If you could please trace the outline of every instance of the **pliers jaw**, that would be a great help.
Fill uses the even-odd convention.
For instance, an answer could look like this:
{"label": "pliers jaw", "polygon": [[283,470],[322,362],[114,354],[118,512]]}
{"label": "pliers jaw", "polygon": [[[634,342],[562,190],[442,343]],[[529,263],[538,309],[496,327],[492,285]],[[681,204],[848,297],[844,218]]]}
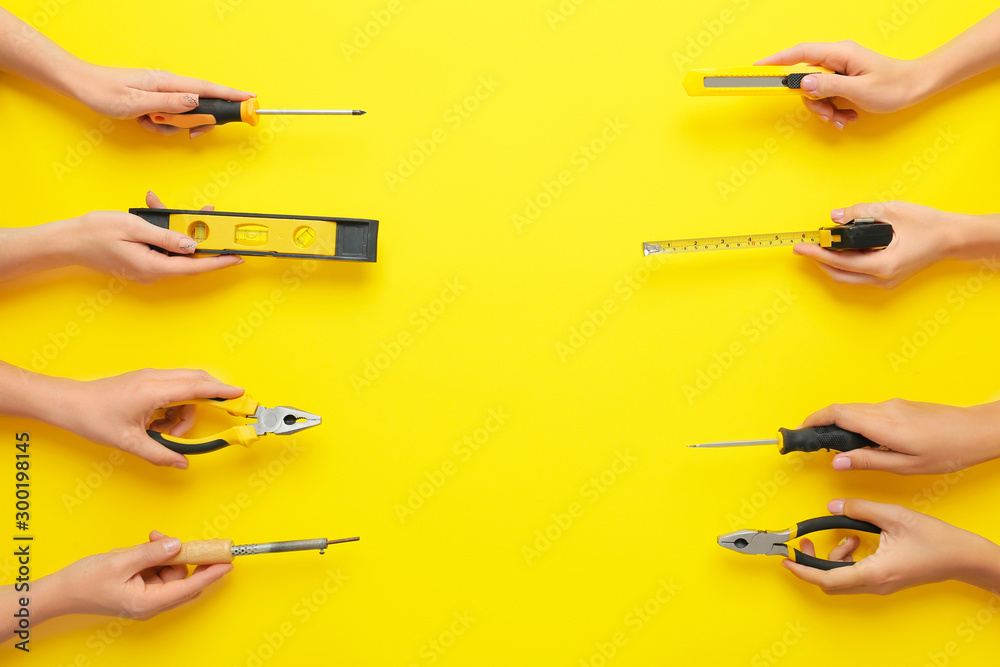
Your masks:
{"label": "pliers jaw", "polygon": [[739,530],[718,536],[718,544],[723,547],[740,553],[756,555],[776,555],[788,557],[789,553],[787,543],[791,538],[791,530],[773,532],[749,530]]}
{"label": "pliers jaw", "polygon": [[253,426],[255,432],[259,437],[269,433],[281,435],[293,434],[308,428],[321,424],[321,417],[292,407],[282,406],[271,408],[259,406],[252,416],[256,421]]}

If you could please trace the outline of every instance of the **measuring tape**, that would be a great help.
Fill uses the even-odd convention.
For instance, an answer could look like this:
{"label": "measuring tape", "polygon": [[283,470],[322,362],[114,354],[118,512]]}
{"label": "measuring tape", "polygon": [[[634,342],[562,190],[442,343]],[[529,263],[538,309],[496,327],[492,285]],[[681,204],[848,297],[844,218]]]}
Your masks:
{"label": "measuring tape", "polygon": [[791,232],[725,237],[711,237],[671,240],[643,243],[643,255],[709,251],[735,249],[752,249],[795,245],[801,243],[817,244],[821,246],[837,250],[879,249],[887,246],[892,241],[893,233],[891,223],[877,222],[872,218],[857,218],[845,224],[831,227],[825,227],[815,231]]}

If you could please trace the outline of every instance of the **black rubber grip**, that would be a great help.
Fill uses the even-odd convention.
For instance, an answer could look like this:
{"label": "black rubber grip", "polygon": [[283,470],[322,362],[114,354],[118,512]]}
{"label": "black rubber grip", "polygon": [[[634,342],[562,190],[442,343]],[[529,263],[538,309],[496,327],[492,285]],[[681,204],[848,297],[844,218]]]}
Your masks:
{"label": "black rubber grip", "polygon": [[220,125],[232,122],[239,122],[242,120],[241,107],[242,102],[211,98],[200,98],[198,106],[191,110],[178,115],[197,114],[208,114],[214,116],[216,120],[216,124]]}
{"label": "black rubber grip", "polygon": [[853,220],[845,224],[830,228],[831,232],[840,236],[840,241],[831,243],[831,248],[844,250],[851,249],[879,249],[887,247],[893,239],[893,229],[891,223],[881,222],[860,222]]}
{"label": "black rubber grip", "polygon": [[791,89],[801,89],[801,82],[804,77],[809,75],[811,73],[792,73],[787,75],[783,81],[784,85]]}
{"label": "black rubber grip", "polygon": [[849,451],[864,447],[879,448],[879,444],[857,433],[849,431],[835,425],[794,429],[779,428],[782,442],[781,454],[786,454],[793,451],[804,452],[814,452],[822,450],[835,451]]}
{"label": "black rubber grip", "polygon": [[176,442],[168,439],[160,432],[153,430],[146,430],[148,436],[160,444],[175,452],[187,455],[208,453],[219,450],[231,444],[223,439],[218,439],[202,443],[190,445]]}
{"label": "black rubber grip", "polygon": [[831,515],[802,521],[797,524],[796,536],[800,537],[815,532],[827,530],[852,530],[877,534],[881,532],[880,528],[872,523],[840,515]]}
{"label": "black rubber grip", "polygon": [[[840,515],[832,515],[798,522],[796,530],[796,538],[812,533],[827,530],[852,530],[877,534],[881,533],[881,529],[872,523]],[[795,548],[795,562],[820,570],[829,570],[854,565],[853,561],[849,562],[831,561],[807,555]]]}
{"label": "black rubber grip", "polygon": [[808,555],[794,548],[795,562],[818,570],[829,570],[851,566],[855,563],[851,561],[845,562],[827,560]]}
{"label": "black rubber grip", "polygon": [[[807,72],[805,73],[790,73],[782,80],[782,84],[791,89],[801,89],[801,85],[802,79],[811,74],[819,74],[819,72]],[[839,72],[834,72],[837,74],[843,74]]]}

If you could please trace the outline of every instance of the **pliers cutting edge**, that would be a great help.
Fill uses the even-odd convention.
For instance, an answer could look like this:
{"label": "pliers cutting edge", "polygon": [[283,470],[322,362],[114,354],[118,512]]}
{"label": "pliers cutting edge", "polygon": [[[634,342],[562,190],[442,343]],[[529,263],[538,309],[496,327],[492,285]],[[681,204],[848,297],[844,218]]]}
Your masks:
{"label": "pliers cutting edge", "polygon": [[821,570],[828,570],[853,565],[853,562],[830,561],[805,554],[796,549],[789,549],[787,542],[810,533],[827,530],[845,529],[879,534],[882,530],[874,524],[840,515],[833,515],[801,521],[788,530],[774,532],[750,530],[740,530],[718,536],[718,544],[723,547],[740,553],[758,555],[780,555],[806,566]]}
{"label": "pliers cutting edge", "polygon": [[284,406],[273,408],[266,408],[246,394],[234,399],[191,399],[170,404],[154,412],[153,421],[162,416],[162,411],[168,407],[190,404],[202,405],[224,411],[233,416],[253,418],[255,423],[235,426],[214,435],[200,438],[183,438],[171,436],[154,430],[147,430],[147,435],[157,442],[174,451],[182,454],[200,454],[215,451],[230,445],[242,445],[248,447],[262,436],[269,434],[287,435],[321,424],[321,417],[295,408]]}

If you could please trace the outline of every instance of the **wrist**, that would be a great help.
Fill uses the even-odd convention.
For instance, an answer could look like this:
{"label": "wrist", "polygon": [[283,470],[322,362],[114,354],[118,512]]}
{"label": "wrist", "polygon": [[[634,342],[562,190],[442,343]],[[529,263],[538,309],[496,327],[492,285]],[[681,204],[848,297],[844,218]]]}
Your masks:
{"label": "wrist", "polygon": [[74,600],[74,586],[72,581],[68,581],[62,570],[40,578],[29,583],[29,591],[24,595],[30,599],[29,608],[33,624],[38,624],[56,617],[76,613],[80,613]]}
{"label": "wrist", "polygon": [[994,256],[1000,249],[1000,216],[984,215],[953,214],[947,224],[949,232],[949,257],[961,260],[974,260]]}
{"label": "wrist", "polygon": [[968,533],[970,540],[960,552],[961,564],[953,579],[993,592],[1000,595],[1000,546],[976,534]]}
{"label": "wrist", "polygon": [[934,95],[943,87],[942,83],[944,76],[941,72],[941,64],[933,57],[934,53],[917,59],[906,61],[905,73],[904,77],[907,94],[906,100],[902,108],[913,106]]}
{"label": "wrist", "polygon": [[94,110],[94,104],[102,84],[100,75],[101,67],[70,55],[61,65],[58,70],[59,81],[58,85],[63,94]]}

